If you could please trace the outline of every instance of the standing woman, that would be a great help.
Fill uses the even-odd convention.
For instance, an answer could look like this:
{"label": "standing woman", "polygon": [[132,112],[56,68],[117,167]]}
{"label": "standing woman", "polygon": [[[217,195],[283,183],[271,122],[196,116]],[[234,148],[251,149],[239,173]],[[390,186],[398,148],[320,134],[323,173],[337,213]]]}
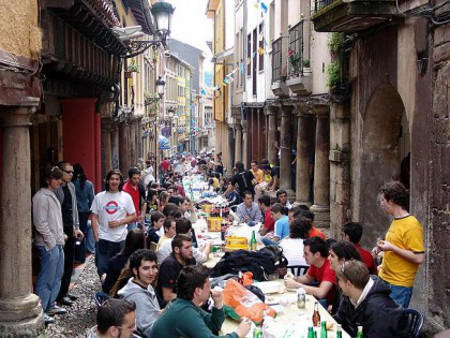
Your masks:
{"label": "standing woman", "polygon": [[147,194],[147,207],[148,213],[152,214],[153,212],[160,211],[160,203],[158,197],[158,191],[155,189],[149,188]]}
{"label": "standing woman", "polygon": [[94,188],[92,182],[88,180],[83,167],[78,163],[73,165],[74,173],[72,181],[75,186],[77,200],[77,204],[79,217],[80,229],[84,233],[84,238],[80,245],[76,245],[75,261],[81,263],[85,263],[86,252],[94,253],[95,249],[95,243],[91,226],[88,226],[89,217],[91,213],[90,210],[94,197]]}

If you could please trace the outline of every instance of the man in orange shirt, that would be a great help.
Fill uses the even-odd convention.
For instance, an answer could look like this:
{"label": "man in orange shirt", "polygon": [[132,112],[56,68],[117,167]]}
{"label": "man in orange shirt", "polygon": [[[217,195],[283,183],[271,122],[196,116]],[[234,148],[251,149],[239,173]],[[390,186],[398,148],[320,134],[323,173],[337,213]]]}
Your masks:
{"label": "man in orange shirt", "polygon": [[311,212],[308,207],[304,205],[299,205],[301,206],[298,206],[288,210],[288,216],[290,225],[295,219],[300,219],[304,220],[308,222],[310,227],[309,232],[309,236],[305,238],[319,237],[326,241],[326,237],[324,233],[315,227],[313,225],[314,217],[314,213]]}

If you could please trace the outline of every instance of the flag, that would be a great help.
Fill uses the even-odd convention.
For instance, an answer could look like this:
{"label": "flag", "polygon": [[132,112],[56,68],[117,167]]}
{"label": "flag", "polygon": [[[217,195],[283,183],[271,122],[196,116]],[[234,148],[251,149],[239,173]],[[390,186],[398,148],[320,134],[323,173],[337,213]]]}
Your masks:
{"label": "flag", "polygon": [[261,2],[261,7],[266,14],[268,10],[268,9],[267,5],[263,2]]}
{"label": "flag", "polygon": [[204,88],[202,88],[201,91],[201,95],[206,95],[206,92]]}

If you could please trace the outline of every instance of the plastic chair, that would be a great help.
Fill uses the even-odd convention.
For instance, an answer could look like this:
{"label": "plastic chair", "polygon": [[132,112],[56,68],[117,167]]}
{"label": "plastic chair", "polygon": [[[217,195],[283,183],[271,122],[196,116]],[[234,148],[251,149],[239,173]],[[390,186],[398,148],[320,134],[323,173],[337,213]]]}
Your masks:
{"label": "plastic chair", "polygon": [[413,338],[418,338],[419,336],[420,331],[423,325],[423,321],[424,321],[422,314],[418,311],[414,309],[405,309],[404,312],[407,317],[407,322],[409,329],[410,337]]}
{"label": "plastic chair", "polygon": [[99,292],[94,293],[93,298],[93,300],[95,304],[98,308],[101,307],[106,300],[110,299],[110,296],[106,293],[101,291]]}
{"label": "plastic chair", "polygon": [[307,265],[298,265],[294,266],[288,266],[287,268],[291,271],[293,275],[297,277],[298,276],[306,274],[306,273],[309,268],[309,266]]}

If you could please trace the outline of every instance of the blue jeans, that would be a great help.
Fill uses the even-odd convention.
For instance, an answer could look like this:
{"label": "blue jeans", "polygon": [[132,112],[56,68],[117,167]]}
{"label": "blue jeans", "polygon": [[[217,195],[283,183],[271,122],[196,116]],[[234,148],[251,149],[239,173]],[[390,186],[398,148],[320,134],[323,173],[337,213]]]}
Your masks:
{"label": "blue jeans", "polygon": [[278,243],[275,242],[267,238],[263,237],[264,238],[261,238],[262,245],[263,243],[266,247],[267,246],[271,245],[278,246]]}
{"label": "blue jeans", "polygon": [[88,221],[87,224],[86,246],[86,250],[91,253],[95,253],[95,246],[96,246],[94,237],[93,232],[91,221]]}
{"label": "blue jeans", "polygon": [[41,304],[45,313],[47,311],[54,306],[60,289],[64,263],[64,253],[61,245],[57,245],[48,252],[44,246],[36,246],[40,257],[40,271],[37,277],[35,288],[35,294],[39,296],[41,300]]}
{"label": "blue jeans", "polygon": [[128,223],[127,228],[128,231],[131,231],[136,229],[137,227],[137,222],[130,222],[132,223]]}
{"label": "blue jeans", "polygon": [[118,242],[113,242],[101,239],[96,243],[95,256],[95,262],[97,267],[97,271],[100,277],[100,279],[105,272],[106,274],[109,259],[121,251],[126,241]]}
{"label": "blue jeans", "polygon": [[413,288],[398,286],[390,284],[386,282],[389,286],[391,290],[391,292],[390,297],[397,303],[405,308],[408,308],[410,300],[412,296],[412,294]]}

